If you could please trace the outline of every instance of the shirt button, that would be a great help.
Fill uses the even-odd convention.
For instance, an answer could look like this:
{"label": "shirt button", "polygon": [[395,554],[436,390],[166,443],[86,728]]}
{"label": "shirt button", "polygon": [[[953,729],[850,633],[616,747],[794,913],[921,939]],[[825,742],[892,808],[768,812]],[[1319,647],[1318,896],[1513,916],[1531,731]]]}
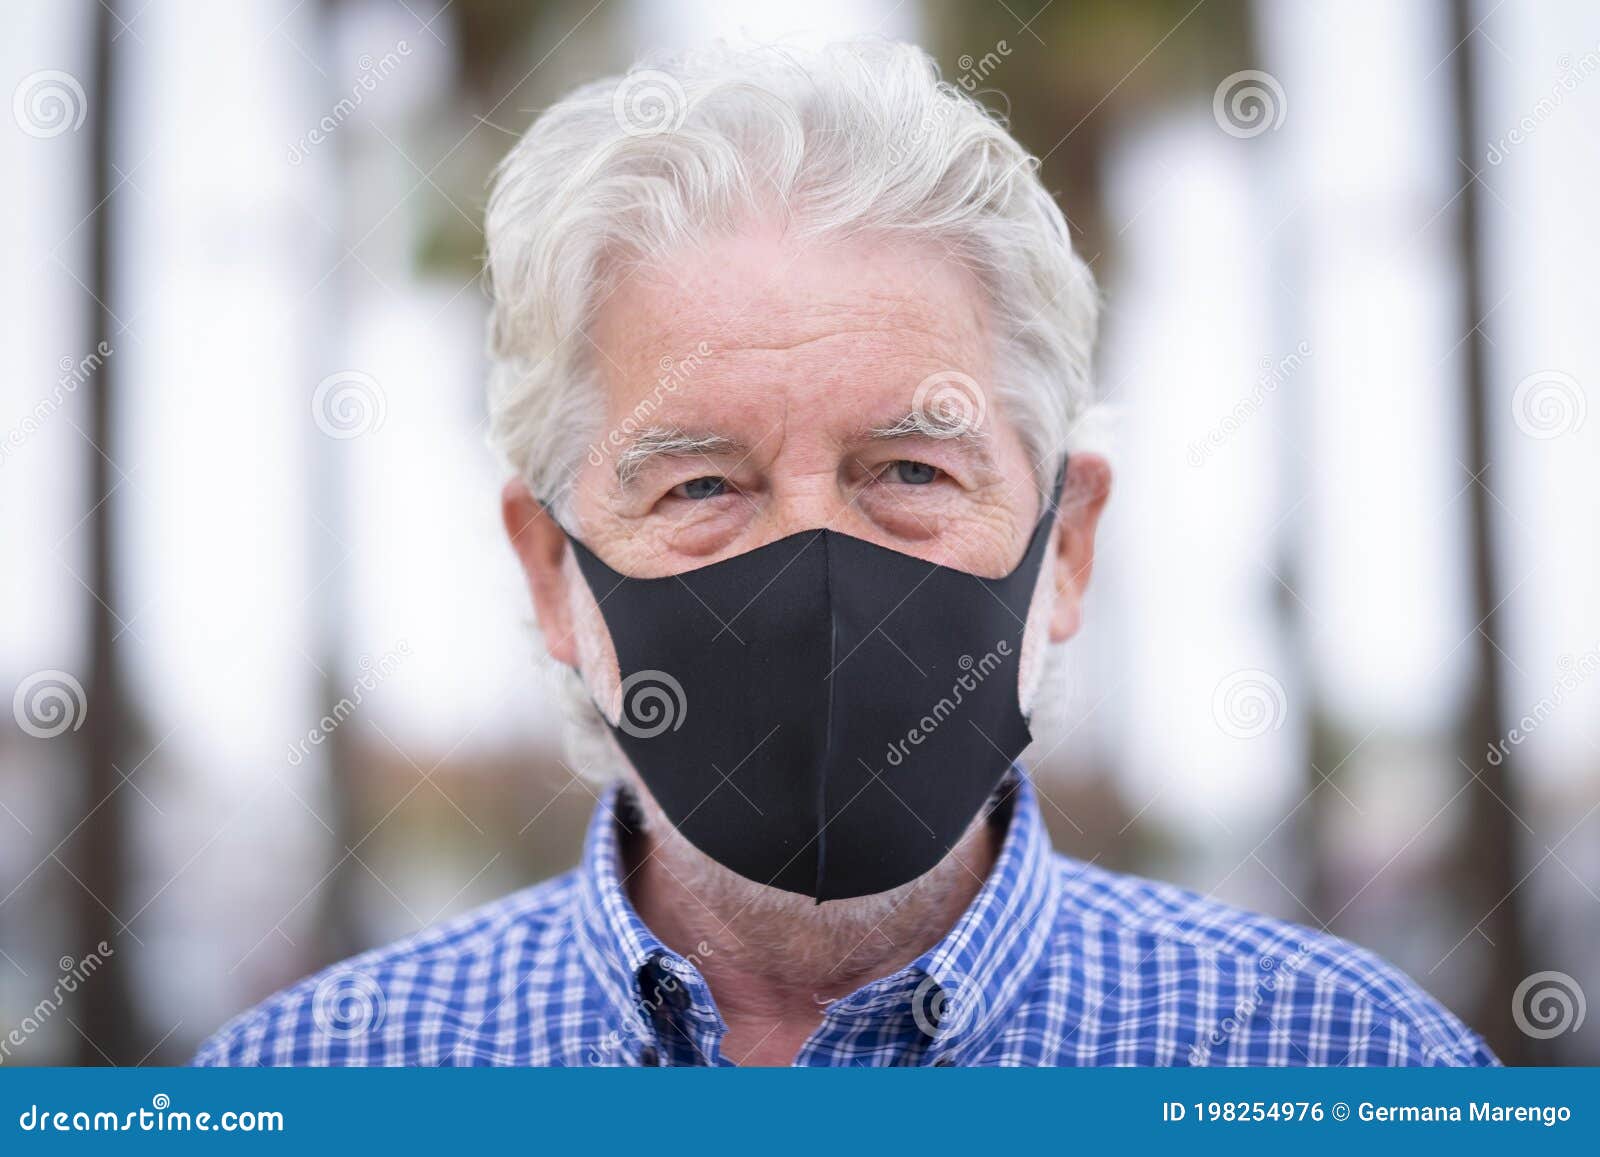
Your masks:
{"label": "shirt button", "polygon": [[658,953],[647,961],[642,970],[641,996],[650,1008],[664,1006],[674,1012],[682,1012],[692,1003],[686,983],[667,966],[666,958]]}

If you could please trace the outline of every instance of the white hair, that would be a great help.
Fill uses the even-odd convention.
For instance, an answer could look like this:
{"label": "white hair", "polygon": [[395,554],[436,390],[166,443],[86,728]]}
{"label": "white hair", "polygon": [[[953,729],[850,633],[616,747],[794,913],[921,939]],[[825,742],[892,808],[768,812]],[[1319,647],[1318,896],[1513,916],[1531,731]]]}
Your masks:
{"label": "white hair", "polygon": [[1063,214],[1037,177],[1037,163],[981,104],[939,77],[935,62],[917,47],[878,40],[856,40],[813,51],[717,44],[581,87],[543,113],[497,169],[487,213],[488,270],[493,296],[488,395],[491,443],[535,494],[562,519],[572,478],[599,434],[601,407],[584,328],[629,269],[764,216],[799,238],[825,240],[858,235],[927,241],[971,269],[986,290],[995,329],[995,395],[1024,440],[1041,492],[1047,489],[1076,426],[1091,402],[1091,356],[1099,307],[1092,276],[1074,251]]}

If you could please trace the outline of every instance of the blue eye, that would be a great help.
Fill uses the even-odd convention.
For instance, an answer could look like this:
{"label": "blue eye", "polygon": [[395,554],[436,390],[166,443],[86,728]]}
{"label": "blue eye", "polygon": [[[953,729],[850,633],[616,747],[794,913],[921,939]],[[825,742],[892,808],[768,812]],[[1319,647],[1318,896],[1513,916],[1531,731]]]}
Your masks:
{"label": "blue eye", "polygon": [[890,464],[896,481],[909,485],[925,485],[935,480],[939,473],[938,468],[924,463],[908,460],[898,460]]}
{"label": "blue eye", "polygon": [[701,500],[723,495],[727,490],[727,479],[716,476],[704,476],[687,481],[674,488],[674,494],[692,500]]}

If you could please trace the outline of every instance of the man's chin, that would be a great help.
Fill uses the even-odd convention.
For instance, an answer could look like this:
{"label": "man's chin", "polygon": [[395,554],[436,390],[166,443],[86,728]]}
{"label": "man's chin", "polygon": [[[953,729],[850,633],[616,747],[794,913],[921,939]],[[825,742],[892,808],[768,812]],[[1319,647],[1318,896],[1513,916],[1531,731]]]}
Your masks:
{"label": "man's chin", "polygon": [[624,852],[630,895],[640,907],[639,886],[672,893],[678,910],[709,941],[720,941],[751,960],[781,961],[784,968],[814,975],[832,972],[844,977],[881,967],[887,961],[905,964],[925,949],[929,929],[946,929],[971,898],[984,873],[974,873],[968,863],[986,858],[977,845],[993,836],[984,817],[978,817],[955,849],[926,873],[890,891],[820,903],[809,896],[776,888],[741,876],[704,853],[677,831],[630,767],[623,780],[638,805],[640,828]]}

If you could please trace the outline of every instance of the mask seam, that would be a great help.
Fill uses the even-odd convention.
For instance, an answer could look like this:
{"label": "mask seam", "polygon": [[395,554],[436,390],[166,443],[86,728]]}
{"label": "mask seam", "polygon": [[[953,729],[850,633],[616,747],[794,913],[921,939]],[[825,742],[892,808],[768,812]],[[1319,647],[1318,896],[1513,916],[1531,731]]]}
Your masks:
{"label": "mask seam", "polygon": [[829,615],[830,629],[824,745],[817,789],[817,867],[813,890],[816,904],[821,904],[826,868],[827,830],[827,783],[834,737],[834,679],[837,647],[838,615],[832,591],[832,567],[828,533],[825,528],[820,535],[824,554],[824,586]]}

